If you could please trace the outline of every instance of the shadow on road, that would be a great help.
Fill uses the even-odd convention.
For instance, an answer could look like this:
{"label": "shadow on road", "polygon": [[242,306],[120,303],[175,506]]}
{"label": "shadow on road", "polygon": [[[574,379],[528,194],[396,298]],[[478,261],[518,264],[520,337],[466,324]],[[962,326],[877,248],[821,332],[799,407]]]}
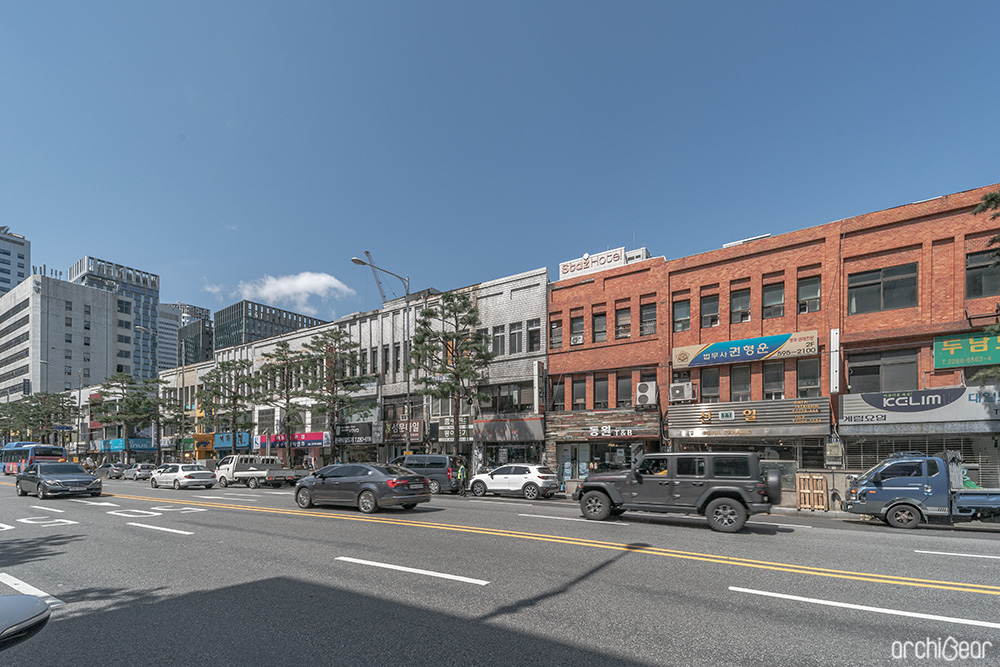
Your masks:
{"label": "shadow on road", "polygon": [[50,559],[63,553],[66,547],[74,542],[85,539],[82,535],[54,535],[45,537],[25,539],[0,540],[0,568],[4,568],[22,564]]}

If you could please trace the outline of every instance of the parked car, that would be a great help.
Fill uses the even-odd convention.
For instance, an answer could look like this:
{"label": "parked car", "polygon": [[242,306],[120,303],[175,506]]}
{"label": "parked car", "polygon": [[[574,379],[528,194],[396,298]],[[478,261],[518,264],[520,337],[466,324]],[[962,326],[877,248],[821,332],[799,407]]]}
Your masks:
{"label": "parked car", "polygon": [[17,496],[33,494],[42,499],[63,495],[85,495],[100,496],[102,492],[102,482],[100,478],[88,472],[82,465],[74,463],[36,463],[28,466],[17,475],[15,485]]}
{"label": "parked car", "polygon": [[433,454],[425,455],[407,455],[398,457],[392,460],[391,464],[402,466],[429,479],[430,493],[438,494],[444,491],[455,493],[459,492],[459,483],[457,477],[459,467],[465,463],[464,458],[458,456]]}
{"label": "parked car", "polygon": [[48,623],[51,613],[51,608],[45,601],[34,595],[7,595],[0,595],[0,651],[5,650],[35,635]]}
{"label": "parked car", "polygon": [[140,480],[149,479],[153,470],[157,468],[153,464],[143,463],[134,464],[125,469],[122,474],[122,479],[126,479]]}
{"label": "parked car", "polygon": [[413,509],[418,503],[430,502],[429,479],[406,468],[392,464],[351,463],[327,466],[302,479],[296,484],[295,499],[300,508],[308,508],[314,505],[330,504],[355,506],[365,513],[372,513],[383,507],[398,506],[405,510]]}
{"label": "parked car", "polygon": [[478,474],[471,478],[469,487],[474,496],[483,496],[488,493],[521,495],[530,500],[551,497],[559,488],[559,482],[556,473],[546,466],[525,464],[509,464],[485,473]]}
{"label": "parked car", "polygon": [[124,470],[124,465],[119,463],[105,463],[94,470],[94,474],[100,477],[115,478],[120,478],[122,473]]}
{"label": "parked car", "polygon": [[199,464],[183,464],[175,463],[165,465],[153,471],[150,477],[150,487],[155,488],[162,486],[171,486],[175,489],[199,486],[209,489],[213,487],[217,481],[216,474]]}

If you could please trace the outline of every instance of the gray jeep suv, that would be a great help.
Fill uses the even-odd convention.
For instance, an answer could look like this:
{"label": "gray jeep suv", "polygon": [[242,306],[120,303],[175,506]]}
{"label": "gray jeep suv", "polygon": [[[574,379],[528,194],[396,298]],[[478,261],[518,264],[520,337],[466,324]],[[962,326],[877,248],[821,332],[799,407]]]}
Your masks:
{"label": "gray jeep suv", "polygon": [[731,533],[740,531],[749,515],[770,512],[771,506],[780,500],[780,476],[776,470],[762,471],[757,454],[737,452],[687,452],[646,454],[629,470],[593,475],[579,485],[572,497],[579,502],[585,519],[600,520],[632,510],[667,513],[701,514],[707,517],[712,530]]}

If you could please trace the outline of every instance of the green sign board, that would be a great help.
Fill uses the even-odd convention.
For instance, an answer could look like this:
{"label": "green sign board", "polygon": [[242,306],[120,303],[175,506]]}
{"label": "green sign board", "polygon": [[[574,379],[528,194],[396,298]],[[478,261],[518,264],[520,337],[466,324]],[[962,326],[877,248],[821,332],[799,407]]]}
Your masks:
{"label": "green sign board", "polygon": [[978,334],[965,334],[934,338],[934,369],[942,369],[961,367],[1000,364],[1000,336],[991,336],[982,333]]}

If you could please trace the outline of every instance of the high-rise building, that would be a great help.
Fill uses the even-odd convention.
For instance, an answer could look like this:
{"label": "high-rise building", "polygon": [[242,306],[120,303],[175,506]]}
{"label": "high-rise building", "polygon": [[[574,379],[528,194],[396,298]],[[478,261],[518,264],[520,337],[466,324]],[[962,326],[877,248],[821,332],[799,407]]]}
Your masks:
{"label": "high-rise building", "polygon": [[181,316],[180,326],[185,326],[196,320],[203,320],[207,322],[211,322],[212,314],[210,310],[206,308],[184,303],[178,302],[179,303],[165,304],[177,310]]}
{"label": "high-rise building", "polygon": [[157,371],[164,370],[178,366],[178,331],[181,327],[182,313],[172,304],[165,304],[161,303],[158,307],[158,326],[156,339],[157,347]]}
{"label": "high-rise building", "polygon": [[30,242],[22,236],[9,231],[8,226],[0,226],[0,295],[7,293],[26,278],[30,264]]}
{"label": "high-rise building", "polygon": [[180,365],[189,365],[213,359],[214,348],[213,343],[213,322],[202,319],[194,319],[189,323],[183,326],[178,331],[178,357]]}
{"label": "high-rise building", "polygon": [[119,323],[128,323],[133,330],[131,337],[133,346],[132,353],[131,373],[135,378],[144,379],[156,377],[157,373],[156,350],[157,346],[159,291],[159,276],[154,274],[107,261],[85,256],[69,269],[69,282],[109,291],[128,299],[121,305],[129,311],[119,311]]}
{"label": "high-rise building", "polygon": [[323,320],[249,301],[243,300],[214,313],[215,338],[215,349],[219,350],[228,347],[244,344],[297,330],[303,328],[325,324]]}
{"label": "high-rise building", "polygon": [[0,298],[0,395],[9,400],[17,400],[31,393],[55,393],[97,384],[117,372],[132,372],[132,325],[121,312],[133,310],[132,301],[124,296],[71,283],[45,275],[33,275]]}

